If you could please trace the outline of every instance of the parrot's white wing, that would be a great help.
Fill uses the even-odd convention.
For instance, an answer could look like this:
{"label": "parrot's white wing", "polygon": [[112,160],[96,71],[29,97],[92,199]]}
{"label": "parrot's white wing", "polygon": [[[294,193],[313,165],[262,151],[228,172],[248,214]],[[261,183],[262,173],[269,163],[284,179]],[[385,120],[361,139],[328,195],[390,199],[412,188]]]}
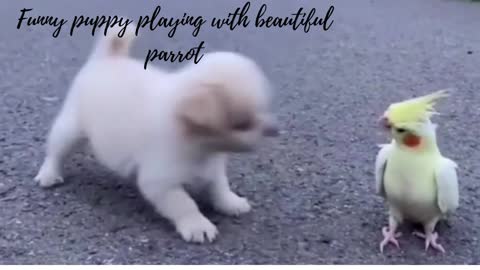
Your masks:
{"label": "parrot's white wing", "polygon": [[384,182],[384,176],[386,164],[391,152],[394,147],[393,143],[389,144],[386,144],[380,145],[381,148],[376,157],[375,168],[376,193],[384,197],[385,197]]}
{"label": "parrot's white wing", "polygon": [[437,186],[437,195],[438,205],[440,209],[443,214],[454,212],[459,205],[459,191],[457,174],[456,170],[458,165],[453,161],[447,158],[442,158],[436,168],[435,175]]}

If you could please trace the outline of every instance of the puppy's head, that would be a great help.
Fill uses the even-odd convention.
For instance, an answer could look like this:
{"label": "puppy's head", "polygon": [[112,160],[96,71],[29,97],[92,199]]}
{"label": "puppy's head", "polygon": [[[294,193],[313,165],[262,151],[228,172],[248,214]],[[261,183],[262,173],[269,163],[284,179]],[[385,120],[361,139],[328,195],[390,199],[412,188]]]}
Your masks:
{"label": "puppy's head", "polygon": [[185,95],[178,109],[178,117],[186,137],[213,151],[245,152],[253,150],[262,137],[278,135],[278,127],[270,110],[270,89],[268,81],[258,66],[251,60],[239,54],[222,52],[205,55],[201,62],[196,65],[191,65],[183,71],[182,78],[185,82],[184,87]]}

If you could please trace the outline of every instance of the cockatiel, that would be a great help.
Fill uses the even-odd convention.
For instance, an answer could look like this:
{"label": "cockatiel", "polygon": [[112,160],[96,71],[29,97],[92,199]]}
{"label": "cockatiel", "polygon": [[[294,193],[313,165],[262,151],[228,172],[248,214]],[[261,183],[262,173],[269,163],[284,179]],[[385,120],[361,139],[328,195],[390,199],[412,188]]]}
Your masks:
{"label": "cockatiel", "polygon": [[382,228],[384,238],[380,245],[380,249],[382,253],[385,245],[392,243],[399,247],[398,241],[395,239],[401,235],[396,232],[398,225],[405,220],[421,223],[424,228],[424,233],[415,232],[414,234],[425,239],[425,251],[431,246],[441,252],[445,252],[444,248],[437,242],[438,234],[435,230],[436,223],[448,214],[453,212],[459,207],[459,192],[457,176],[457,165],[454,161],[442,156],[436,141],[436,125],[431,122],[430,117],[436,113],[433,108],[437,100],[448,96],[446,89],[431,94],[390,105],[380,120],[384,127],[391,132],[393,138],[390,144],[381,145],[381,150],[377,153],[375,168],[376,192],[386,199],[389,207],[389,226]]}

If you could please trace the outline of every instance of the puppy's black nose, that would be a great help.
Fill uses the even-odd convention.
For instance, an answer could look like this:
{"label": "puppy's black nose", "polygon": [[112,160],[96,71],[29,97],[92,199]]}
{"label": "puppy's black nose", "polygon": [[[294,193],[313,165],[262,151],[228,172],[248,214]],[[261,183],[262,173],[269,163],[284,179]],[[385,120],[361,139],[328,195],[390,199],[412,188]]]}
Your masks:
{"label": "puppy's black nose", "polygon": [[277,137],[279,134],[279,130],[278,126],[274,124],[270,124],[265,127],[263,131],[263,135],[267,137]]}

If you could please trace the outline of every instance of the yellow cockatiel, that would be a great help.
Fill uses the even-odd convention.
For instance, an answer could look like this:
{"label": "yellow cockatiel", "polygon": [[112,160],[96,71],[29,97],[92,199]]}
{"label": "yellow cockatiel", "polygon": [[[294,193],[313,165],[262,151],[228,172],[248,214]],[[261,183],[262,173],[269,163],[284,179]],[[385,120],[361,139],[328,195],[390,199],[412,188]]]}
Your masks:
{"label": "yellow cockatiel", "polygon": [[421,223],[424,227],[424,233],[414,233],[425,239],[425,247],[426,251],[430,246],[444,253],[444,248],[437,241],[438,235],[435,231],[435,226],[441,218],[457,209],[459,205],[459,192],[457,176],[457,165],[454,161],[442,156],[436,141],[436,125],[431,122],[430,118],[435,112],[433,107],[438,99],[448,96],[447,90],[442,90],[428,95],[408,100],[390,105],[382,118],[382,122],[385,128],[391,132],[393,139],[390,144],[382,145],[376,159],[375,169],[376,187],[376,192],[385,198],[389,207],[389,226],[382,229],[384,239],[380,244],[381,253],[389,242],[399,247],[396,230],[399,224],[406,220]]}

